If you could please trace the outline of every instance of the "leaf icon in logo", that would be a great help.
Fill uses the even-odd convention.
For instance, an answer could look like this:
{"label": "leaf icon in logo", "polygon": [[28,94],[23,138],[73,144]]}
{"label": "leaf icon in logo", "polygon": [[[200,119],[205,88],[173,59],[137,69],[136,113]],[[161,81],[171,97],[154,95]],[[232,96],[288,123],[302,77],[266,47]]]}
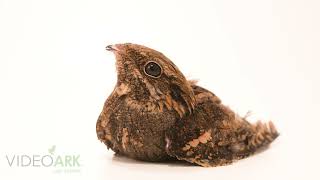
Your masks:
{"label": "leaf icon in logo", "polygon": [[52,147],[48,149],[48,151],[52,156],[54,154],[56,146],[54,144]]}

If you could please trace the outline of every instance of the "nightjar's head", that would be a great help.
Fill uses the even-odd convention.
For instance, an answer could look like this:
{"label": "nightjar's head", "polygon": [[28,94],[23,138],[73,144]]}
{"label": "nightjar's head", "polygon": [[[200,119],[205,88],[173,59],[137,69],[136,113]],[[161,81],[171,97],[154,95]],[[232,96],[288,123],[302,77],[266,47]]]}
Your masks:
{"label": "nightjar's head", "polygon": [[116,91],[121,96],[126,96],[131,100],[127,100],[138,108],[144,108],[150,111],[163,111],[165,108],[169,110],[175,110],[181,116],[182,116],[193,111],[195,100],[194,95],[190,84],[179,70],[168,58],[158,51],[152,49],[141,45],[128,43],[124,44],[109,45],[105,48],[109,51],[112,51],[116,57],[116,64],[118,76],[118,82],[116,87]]}

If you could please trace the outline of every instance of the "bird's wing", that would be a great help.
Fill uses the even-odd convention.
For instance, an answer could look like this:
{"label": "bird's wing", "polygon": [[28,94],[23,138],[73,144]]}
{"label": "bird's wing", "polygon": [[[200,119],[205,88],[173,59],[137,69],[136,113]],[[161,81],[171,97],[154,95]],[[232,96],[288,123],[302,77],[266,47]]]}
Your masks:
{"label": "bird's wing", "polygon": [[227,107],[221,104],[219,99],[212,93],[198,86],[194,85],[193,86],[197,102],[193,114],[185,117],[176,121],[175,125],[166,132],[166,141],[167,143],[166,150],[169,155],[181,160],[183,160],[203,166],[215,166],[229,164],[235,160],[243,158],[253,153],[259,148],[268,144],[276,138],[278,134],[272,124],[266,125],[260,123],[253,125],[248,122],[244,119],[238,116]]}

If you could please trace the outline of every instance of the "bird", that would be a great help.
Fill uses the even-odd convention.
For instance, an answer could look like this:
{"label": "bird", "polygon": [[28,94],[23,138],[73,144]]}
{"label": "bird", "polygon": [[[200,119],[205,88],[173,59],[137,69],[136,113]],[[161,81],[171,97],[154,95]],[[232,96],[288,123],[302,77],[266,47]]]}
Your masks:
{"label": "bird", "polygon": [[212,92],[200,86],[195,82],[187,79],[173,62],[162,53],[146,46],[130,43],[107,45],[106,50],[114,53],[116,61],[117,81],[112,92],[106,100],[96,123],[96,131],[98,139],[117,154],[143,161],[158,162],[174,160],[187,162],[204,167],[211,167],[227,165],[256,153],[265,148],[280,135],[272,121],[251,123],[245,117],[241,117],[227,106]]}

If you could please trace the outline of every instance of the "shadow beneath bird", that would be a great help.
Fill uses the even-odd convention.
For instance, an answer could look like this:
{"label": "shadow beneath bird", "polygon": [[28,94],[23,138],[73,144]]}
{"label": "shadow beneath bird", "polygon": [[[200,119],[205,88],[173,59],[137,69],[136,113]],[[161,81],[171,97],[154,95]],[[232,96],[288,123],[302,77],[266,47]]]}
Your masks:
{"label": "shadow beneath bird", "polygon": [[157,162],[150,162],[137,160],[129,158],[120,154],[115,153],[113,157],[112,158],[113,163],[120,164],[140,165],[153,165],[162,166],[179,167],[197,167],[197,166],[190,163],[184,161],[180,161],[175,159],[167,160],[169,161]]}

